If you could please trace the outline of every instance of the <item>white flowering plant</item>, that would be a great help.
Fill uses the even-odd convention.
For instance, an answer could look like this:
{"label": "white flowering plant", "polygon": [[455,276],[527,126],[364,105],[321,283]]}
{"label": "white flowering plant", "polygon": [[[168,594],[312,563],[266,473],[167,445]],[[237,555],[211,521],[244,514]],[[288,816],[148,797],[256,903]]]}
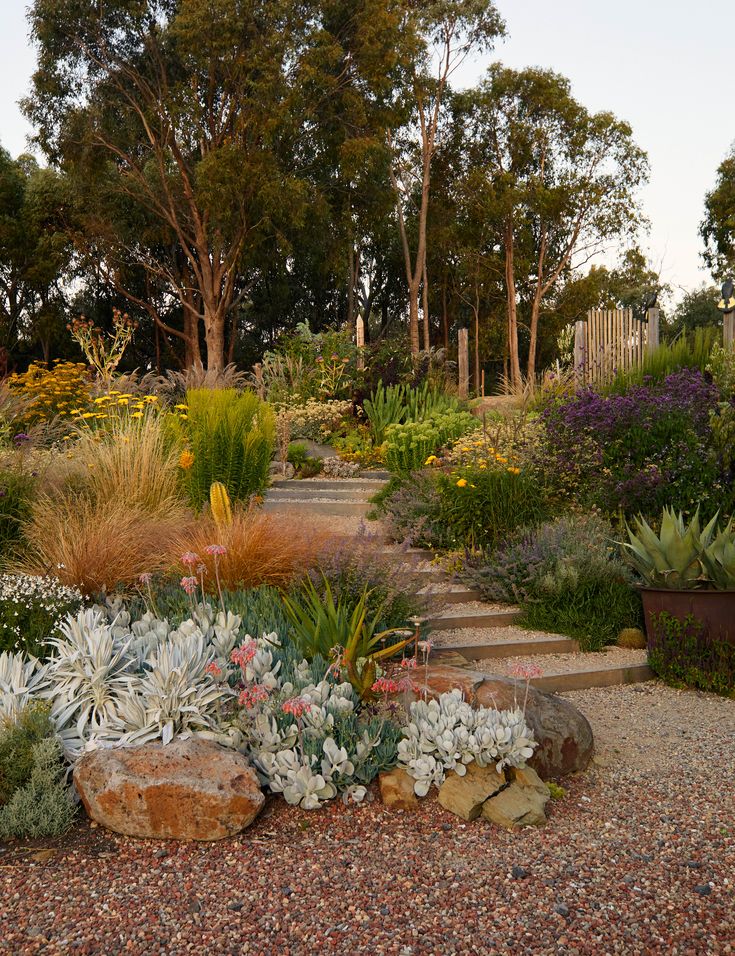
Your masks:
{"label": "white flowering plant", "polygon": [[0,579],[0,651],[16,652],[25,651],[34,656],[43,654],[48,640],[68,614],[76,612],[82,605],[83,598],[78,589],[64,585],[55,577],[18,574],[1,574]]}

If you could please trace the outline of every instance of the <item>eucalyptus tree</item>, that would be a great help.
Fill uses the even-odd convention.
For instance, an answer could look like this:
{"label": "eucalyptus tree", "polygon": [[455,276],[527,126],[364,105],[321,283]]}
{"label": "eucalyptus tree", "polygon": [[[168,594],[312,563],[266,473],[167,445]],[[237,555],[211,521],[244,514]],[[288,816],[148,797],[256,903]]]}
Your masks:
{"label": "eucalyptus tree", "polygon": [[513,70],[498,64],[490,68],[487,78],[477,88],[465,93],[463,121],[471,160],[488,177],[502,231],[511,381],[521,381],[518,341],[518,301],[523,298],[528,304],[529,346],[527,376],[535,376],[540,317],[544,300],[565,276],[593,259],[610,241],[633,237],[641,223],[636,191],[646,179],[648,167],[645,153],[634,143],[630,126],[607,112],[591,113],[572,96],[568,80],[558,74],[542,69]]}
{"label": "eucalyptus tree", "polygon": [[714,188],[705,195],[705,215],[700,227],[700,234],[704,242],[704,250],[703,257],[715,280],[720,281],[728,277],[735,267],[735,146],[718,167]]}
{"label": "eucalyptus tree", "polygon": [[[389,140],[393,154],[390,170],[391,183],[394,190],[408,295],[410,351],[415,355],[420,350],[419,316],[419,299],[422,287],[427,285],[426,257],[427,228],[431,191],[432,162],[439,144],[439,133],[452,77],[470,54],[489,50],[504,31],[503,22],[494,4],[488,0],[404,0],[403,33],[413,41],[413,53],[407,60],[410,84],[410,118],[402,131],[390,131]],[[429,320],[424,307],[424,347],[429,348]],[[408,219],[415,218],[415,235],[411,235]]]}

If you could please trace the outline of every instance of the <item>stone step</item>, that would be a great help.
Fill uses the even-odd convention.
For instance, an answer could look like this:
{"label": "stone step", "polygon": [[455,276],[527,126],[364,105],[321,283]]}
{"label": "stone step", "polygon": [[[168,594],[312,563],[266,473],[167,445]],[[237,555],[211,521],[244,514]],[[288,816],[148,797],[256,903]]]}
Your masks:
{"label": "stone step", "polygon": [[392,477],[390,472],[386,470],[377,469],[375,470],[364,470],[358,473],[358,478],[365,478],[379,480],[386,482]]}
{"label": "stone step", "polygon": [[516,639],[463,644],[440,645],[436,650],[440,653],[450,653],[454,655],[460,655],[469,662],[480,660],[555,654],[571,654],[579,651],[579,645],[575,640],[558,635],[551,635],[542,637],[531,637]]}
{"label": "stone step", "polygon": [[[647,663],[625,666],[615,665],[596,665],[590,662],[585,669],[569,672],[549,673],[531,680],[531,684],[539,690],[554,693],[600,687],[615,686],[643,682],[654,679],[655,675]],[[590,657],[597,657],[600,655],[590,655]]]}
{"label": "stone step", "polygon": [[334,516],[365,516],[371,507],[368,503],[359,501],[304,499],[287,498],[283,499],[266,499],[263,503],[263,511],[270,512]]}
{"label": "stone step", "polygon": [[301,493],[305,491],[337,491],[341,492],[358,491],[367,495],[373,495],[385,485],[384,480],[354,479],[285,479],[279,478],[271,482],[270,490],[289,490],[296,489]]}
{"label": "stone step", "polygon": [[327,489],[290,487],[286,488],[271,487],[266,494],[266,500],[336,500],[334,501],[345,500],[359,501],[368,504],[368,495],[361,492],[361,489]]}
{"label": "stone step", "polygon": [[[423,586],[416,592],[419,597],[430,601],[433,606],[439,607],[443,605],[481,601],[482,597],[481,591],[470,589],[460,584],[447,584],[447,577],[444,572],[442,577],[436,578],[431,582]],[[420,575],[425,572],[415,571],[413,579],[415,583],[421,583]]]}
{"label": "stone step", "polygon": [[519,611],[502,611],[487,609],[489,610],[470,610],[446,612],[432,615],[429,622],[431,630],[453,630],[467,628],[499,627],[512,625],[518,619]]}

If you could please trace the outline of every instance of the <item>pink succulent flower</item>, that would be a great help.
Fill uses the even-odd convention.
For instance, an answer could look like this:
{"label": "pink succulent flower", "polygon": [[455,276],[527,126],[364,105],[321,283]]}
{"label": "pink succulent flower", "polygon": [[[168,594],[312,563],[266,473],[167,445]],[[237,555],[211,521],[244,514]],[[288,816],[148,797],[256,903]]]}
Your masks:
{"label": "pink succulent flower", "polygon": [[543,676],[543,670],[536,665],[531,665],[517,664],[510,670],[511,676],[528,681]]}
{"label": "pink succulent flower", "polygon": [[150,584],[154,576],[150,572],[146,572],[139,575],[139,583],[146,586]]}
{"label": "pink succulent flower", "polygon": [[294,718],[299,719],[307,712],[311,709],[312,705],[306,698],[298,696],[290,698],[283,703],[282,710],[284,713],[292,715]]}
{"label": "pink succulent flower", "polygon": [[216,678],[221,677],[223,672],[221,667],[217,663],[213,661],[208,664],[205,669],[205,672],[211,675]]}
{"label": "pink succulent flower", "polygon": [[255,641],[251,639],[242,644],[239,648],[233,649],[230,656],[232,662],[237,665],[243,668],[253,660],[257,652],[257,645]]}
{"label": "pink succulent flower", "polygon": [[184,576],[180,582],[181,586],[190,597],[195,593],[198,583],[197,578],[192,576]]}
{"label": "pink succulent flower", "polygon": [[415,669],[417,665],[415,658],[403,658],[400,663],[400,667],[405,670]]}
{"label": "pink succulent flower", "polygon": [[181,556],[181,560],[184,565],[188,567],[193,567],[197,565],[200,561],[199,555],[190,551],[185,553]]}
{"label": "pink succulent flower", "polygon": [[227,549],[225,546],[218,544],[212,544],[204,548],[205,553],[210,556],[217,557],[221,557],[227,554]]}
{"label": "pink succulent flower", "polygon": [[399,690],[399,681],[384,676],[377,679],[373,684],[371,688],[374,692],[387,694],[392,693],[397,693]]}
{"label": "pink succulent flower", "polygon": [[238,697],[238,702],[241,706],[249,709],[254,707],[263,702],[267,701],[269,697],[269,691],[261,684],[255,684],[243,690]]}

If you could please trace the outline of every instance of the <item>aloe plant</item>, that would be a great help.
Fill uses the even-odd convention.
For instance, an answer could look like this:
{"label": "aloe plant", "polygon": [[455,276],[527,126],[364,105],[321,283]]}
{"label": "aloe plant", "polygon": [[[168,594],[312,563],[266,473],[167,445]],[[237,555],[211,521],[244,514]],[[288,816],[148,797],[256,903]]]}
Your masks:
{"label": "aloe plant", "polygon": [[718,533],[710,545],[703,550],[702,557],[702,562],[705,573],[716,589],[726,590],[735,588],[735,531],[731,520],[725,528]]}
{"label": "aloe plant", "polygon": [[696,588],[708,584],[708,577],[703,561],[703,555],[712,543],[716,533],[717,513],[702,530],[698,510],[687,526],[682,515],[666,507],[663,511],[660,534],[656,533],[641,515],[635,520],[635,532],[625,523],[629,541],[621,543],[623,556],[649,586],[676,589]]}

